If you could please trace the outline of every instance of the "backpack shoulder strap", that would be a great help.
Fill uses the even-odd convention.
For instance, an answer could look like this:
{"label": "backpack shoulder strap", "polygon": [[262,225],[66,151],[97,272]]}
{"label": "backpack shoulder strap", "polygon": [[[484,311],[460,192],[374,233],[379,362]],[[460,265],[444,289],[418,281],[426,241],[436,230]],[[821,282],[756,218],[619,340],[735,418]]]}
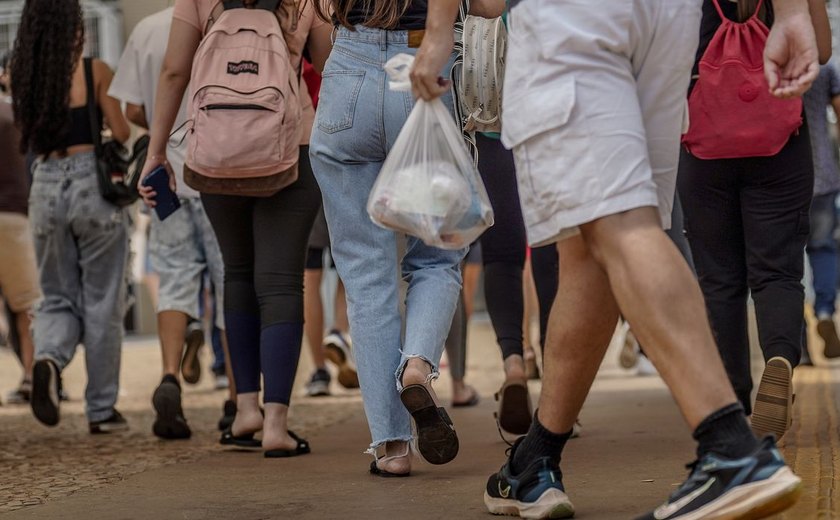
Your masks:
{"label": "backpack shoulder strap", "polygon": [[99,112],[96,100],[94,76],[93,75],[93,58],[85,58],[83,61],[84,67],[87,95],[87,106],[90,128],[91,126],[91,136],[95,150],[95,154],[100,157],[102,148],[101,135],[101,126],[99,120]]}

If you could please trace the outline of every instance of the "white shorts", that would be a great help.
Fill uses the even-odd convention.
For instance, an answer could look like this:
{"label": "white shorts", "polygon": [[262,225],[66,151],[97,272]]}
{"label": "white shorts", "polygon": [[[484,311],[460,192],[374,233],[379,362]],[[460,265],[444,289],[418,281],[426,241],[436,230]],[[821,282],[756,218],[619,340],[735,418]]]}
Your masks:
{"label": "white shorts", "polygon": [[537,247],[577,234],[578,226],[614,214],[646,206],[659,207],[663,227],[669,228],[675,188],[681,135],[687,127],[686,97],[699,37],[702,0],[612,0],[594,3],[590,0],[524,0],[511,11],[503,111],[503,141],[515,154],[519,191],[530,244]]}

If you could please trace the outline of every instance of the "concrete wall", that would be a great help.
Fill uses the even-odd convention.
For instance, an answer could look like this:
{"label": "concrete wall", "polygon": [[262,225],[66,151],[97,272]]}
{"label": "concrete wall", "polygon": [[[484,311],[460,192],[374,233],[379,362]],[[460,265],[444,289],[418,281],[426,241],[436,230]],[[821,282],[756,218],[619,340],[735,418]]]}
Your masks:
{"label": "concrete wall", "polygon": [[131,31],[140,20],[147,16],[174,4],[174,0],[120,0],[119,3],[124,15],[124,25],[126,38],[130,35]]}

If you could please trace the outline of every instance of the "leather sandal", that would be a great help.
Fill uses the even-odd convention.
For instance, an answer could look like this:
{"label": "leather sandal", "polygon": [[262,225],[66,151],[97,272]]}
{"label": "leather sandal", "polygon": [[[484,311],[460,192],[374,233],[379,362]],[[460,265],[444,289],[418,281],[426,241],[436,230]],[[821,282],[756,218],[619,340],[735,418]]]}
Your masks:
{"label": "leather sandal", "polygon": [[400,393],[400,399],[413,418],[416,426],[417,438],[417,448],[423,458],[431,464],[439,465],[447,463],[453,460],[459,451],[459,441],[452,421],[443,407],[439,407],[428,387],[427,384],[414,384],[406,386]]}
{"label": "leather sandal", "polygon": [[526,380],[507,380],[495,396],[499,404],[499,410],[495,415],[501,429],[515,435],[526,435],[532,422],[533,413],[530,396]]}

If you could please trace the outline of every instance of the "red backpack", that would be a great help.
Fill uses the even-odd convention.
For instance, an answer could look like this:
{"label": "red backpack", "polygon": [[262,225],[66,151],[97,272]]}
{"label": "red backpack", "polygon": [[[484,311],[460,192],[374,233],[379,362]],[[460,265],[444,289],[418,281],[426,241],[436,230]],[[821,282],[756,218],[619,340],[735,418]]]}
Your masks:
{"label": "red backpack", "polygon": [[759,0],[756,12],[744,23],[733,22],[724,15],[718,0],[712,0],[721,18],[722,22],[699,63],[699,77],[689,97],[690,127],[681,140],[691,154],[702,159],[720,159],[773,156],[779,152],[802,124],[802,98],[780,99],[771,94],[764,74],[763,56],[769,29],[758,17],[763,1]]}

